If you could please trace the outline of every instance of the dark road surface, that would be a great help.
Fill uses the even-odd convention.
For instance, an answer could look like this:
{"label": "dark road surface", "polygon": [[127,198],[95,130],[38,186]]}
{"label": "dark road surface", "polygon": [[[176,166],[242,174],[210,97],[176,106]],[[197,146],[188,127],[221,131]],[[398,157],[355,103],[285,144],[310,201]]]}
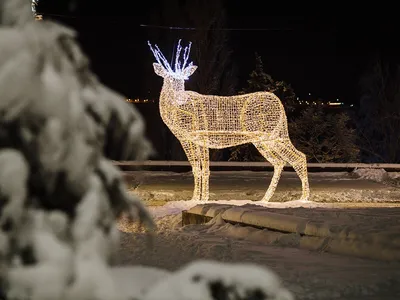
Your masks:
{"label": "dark road surface", "polygon": [[[311,192],[311,200],[318,202],[390,202],[400,202],[400,188],[354,177],[351,173],[343,172],[335,173],[310,173],[309,177]],[[158,172],[154,171],[132,171],[123,173],[131,189],[136,188],[136,192],[145,200],[173,201],[178,200],[189,200],[192,194],[193,184],[193,178],[191,173]],[[266,192],[273,172],[229,171],[216,171],[211,173],[210,182],[210,200],[260,200]],[[295,172],[283,172],[274,197],[270,200],[280,202],[300,199],[301,183]]]}

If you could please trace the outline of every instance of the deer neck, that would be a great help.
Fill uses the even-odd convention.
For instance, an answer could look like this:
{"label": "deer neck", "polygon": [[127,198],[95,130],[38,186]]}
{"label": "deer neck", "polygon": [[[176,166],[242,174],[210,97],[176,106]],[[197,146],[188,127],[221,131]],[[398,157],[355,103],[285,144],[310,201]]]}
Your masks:
{"label": "deer neck", "polygon": [[163,119],[164,119],[164,117],[168,112],[168,108],[176,105],[177,94],[184,91],[184,87],[183,86],[178,88],[174,87],[168,80],[164,80],[160,96],[159,107],[160,105],[160,112]]}

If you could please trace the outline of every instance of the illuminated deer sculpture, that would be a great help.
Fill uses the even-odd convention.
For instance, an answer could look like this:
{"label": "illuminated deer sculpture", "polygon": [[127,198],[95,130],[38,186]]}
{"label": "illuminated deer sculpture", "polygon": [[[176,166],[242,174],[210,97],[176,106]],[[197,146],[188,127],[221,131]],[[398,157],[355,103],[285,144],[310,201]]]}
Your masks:
{"label": "illuminated deer sculpture", "polygon": [[288,163],[294,168],[302,183],[302,193],[301,200],[309,200],[309,191],[306,156],[295,148],[291,142],[288,134],[287,119],[284,108],[279,98],[270,92],[260,92],[228,97],[209,95],[204,95],[191,91],[185,91],[184,82],[197,68],[192,62],[188,63],[191,44],[183,49],[183,61],[179,61],[182,50],[179,40],[173,69],[156,44],[154,48],[149,44],[157,62],[153,64],[155,73],[164,79],[159,102],[160,114],[163,121],[180,142],[192,167],[194,178],[194,190],[192,200],[209,200],[209,149],[221,149],[251,142],[258,150],[274,167],[274,173],[267,191],[262,200],[269,201],[275,191],[284,166]]}

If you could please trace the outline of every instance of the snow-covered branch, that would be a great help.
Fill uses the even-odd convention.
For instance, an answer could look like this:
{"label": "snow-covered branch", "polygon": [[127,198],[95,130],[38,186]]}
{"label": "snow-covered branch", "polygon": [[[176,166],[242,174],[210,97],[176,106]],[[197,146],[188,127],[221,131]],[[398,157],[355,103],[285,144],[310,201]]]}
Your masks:
{"label": "snow-covered branch", "polygon": [[88,60],[75,42],[75,31],[51,22],[35,22],[31,14],[31,21],[19,22],[17,17],[11,22],[12,17],[29,10],[29,2],[9,1],[1,3],[11,15],[7,18],[2,18],[2,27],[0,31],[0,86],[1,90],[0,107],[0,192],[1,196],[0,233],[0,289],[11,299],[124,299],[116,288],[110,271],[109,262],[118,242],[118,232],[115,221],[123,212],[152,228],[153,222],[141,202],[129,195],[120,172],[109,159],[123,160],[146,158],[152,148],[144,136],[144,123],[140,115],[120,95],[101,84],[88,67]]}
{"label": "snow-covered branch", "polygon": [[[151,151],[151,146],[144,134],[144,122],[138,112],[124,101],[124,97],[104,86],[90,70],[87,57],[83,54],[75,39],[75,31],[49,21],[35,22],[30,9],[30,2],[25,0],[1,0],[0,39],[0,298],[44,300],[128,300],[135,296],[144,300],[161,299],[291,299],[291,295],[282,288],[276,277],[267,270],[251,266],[219,265],[207,262],[197,262],[173,274],[160,270],[146,270],[159,280],[151,288],[135,295],[129,293],[129,286],[135,284],[131,269],[113,268],[110,262],[119,242],[119,234],[116,221],[122,214],[143,224],[148,229],[154,229],[153,220],[139,199],[129,194],[121,174],[111,160],[144,160]],[[141,277],[147,272],[139,269]],[[122,275],[125,281],[118,280]]]}

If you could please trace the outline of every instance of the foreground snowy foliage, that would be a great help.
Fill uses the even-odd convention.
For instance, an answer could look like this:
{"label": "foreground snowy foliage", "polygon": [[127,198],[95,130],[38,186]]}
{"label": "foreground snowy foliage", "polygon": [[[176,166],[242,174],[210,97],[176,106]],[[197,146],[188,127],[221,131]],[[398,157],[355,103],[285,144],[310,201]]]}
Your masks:
{"label": "foreground snowy foliage", "polygon": [[[125,102],[121,96],[102,85],[90,71],[87,59],[75,41],[75,33],[66,27],[50,22],[36,22],[32,19],[29,0],[1,0],[0,59],[0,226],[0,296],[6,299],[67,300],[169,299],[228,299],[293,299],[281,285],[277,277],[267,269],[249,265],[227,265],[210,262],[196,262],[174,273],[141,267],[113,268],[112,261],[120,236],[115,220],[123,215],[145,224],[148,229],[155,228],[152,219],[139,200],[129,194],[119,172],[110,160],[144,159],[152,149],[144,136],[144,125],[140,115]],[[140,282],[138,274],[148,274],[148,280]]]}

